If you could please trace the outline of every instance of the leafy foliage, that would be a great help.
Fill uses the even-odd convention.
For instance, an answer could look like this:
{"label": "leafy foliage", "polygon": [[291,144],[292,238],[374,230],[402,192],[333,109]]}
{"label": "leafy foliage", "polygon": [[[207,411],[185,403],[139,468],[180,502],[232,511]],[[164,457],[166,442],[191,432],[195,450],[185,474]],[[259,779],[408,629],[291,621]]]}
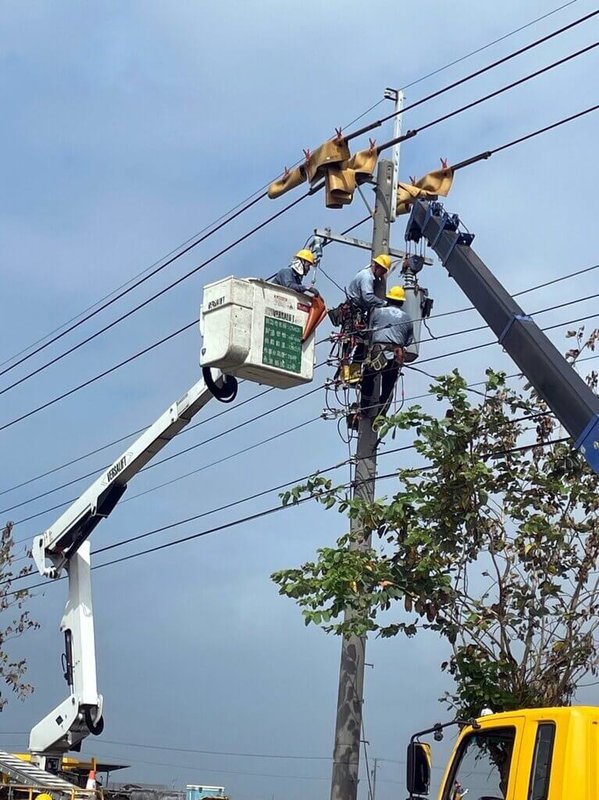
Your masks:
{"label": "leafy foliage", "polygon": [[[358,521],[358,528],[373,535],[373,547],[350,549],[350,533],[339,538],[336,547],[320,549],[314,561],[272,575],[281,592],[299,603],[306,621],[336,633],[375,633],[386,638],[401,633],[413,637],[422,627],[436,631],[448,641],[449,655],[440,667],[454,677],[455,689],[443,698],[462,715],[478,715],[485,705],[495,710],[568,704],[582,676],[598,672],[599,578],[599,481],[576,452],[539,397],[527,386],[521,392],[508,387],[505,375],[487,369],[485,391],[473,393],[457,370],[434,380],[429,391],[446,410],[439,419],[415,405],[381,424],[381,435],[396,429],[410,431],[423,467],[398,469],[400,489],[395,495],[368,503],[358,498],[347,500],[343,489],[318,476],[284,496],[285,503],[310,496]],[[567,333],[577,344],[566,356],[573,364],[584,350],[595,350],[599,330],[586,339],[583,329]],[[597,372],[586,380],[596,390]]]}
{"label": "leafy foliage", "polygon": [[[30,630],[36,629],[40,626],[31,619],[29,612],[25,608],[26,601],[31,596],[27,589],[13,589],[13,582],[30,573],[33,568],[29,565],[15,571],[14,541],[12,535],[13,523],[7,523],[0,534],[0,610],[3,616],[3,625],[0,629],[0,678],[20,699],[24,699],[33,691],[33,687],[25,682],[26,666],[25,659],[14,658],[11,654],[11,643]],[[0,695],[0,711],[6,704],[8,700]]]}

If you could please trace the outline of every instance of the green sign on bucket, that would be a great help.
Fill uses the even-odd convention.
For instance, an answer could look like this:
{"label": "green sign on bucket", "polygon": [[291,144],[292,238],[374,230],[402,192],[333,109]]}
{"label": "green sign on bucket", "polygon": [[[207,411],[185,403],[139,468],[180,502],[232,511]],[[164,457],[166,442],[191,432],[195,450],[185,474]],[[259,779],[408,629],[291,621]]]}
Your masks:
{"label": "green sign on bucket", "polygon": [[264,329],[263,352],[262,358],[263,364],[280,368],[295,373],[301,373],[302,351],[301,339],[302,335],[302,327],[282,319],[269,316],[264,317]]}

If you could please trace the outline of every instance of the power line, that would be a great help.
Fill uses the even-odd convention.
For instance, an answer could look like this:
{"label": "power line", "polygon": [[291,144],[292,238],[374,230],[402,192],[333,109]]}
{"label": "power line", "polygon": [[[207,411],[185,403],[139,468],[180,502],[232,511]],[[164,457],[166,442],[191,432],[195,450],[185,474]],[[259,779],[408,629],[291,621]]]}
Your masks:
{"label": "power line", "polygon": [[[166,259],[171,259],[165,263],[141,281],[139,281],[126,292],[123,292],[93,313],[83,319],[63,333],[32,353],[27,358],[36,354],[100,312],[164,268],[199,244],[226,224],[232,221],[244,211],[249,209],[253,203],[228,220],[205,237],[193,242],[188,248],[187,245],[224,219],[250,200],[259,192],[268,187],[268,183],[212,222],[174,249],[134,276],[111,291],[67,321],[38,339],[12,356],[0,363],[0,367],[10,362],[72,323],[117,293],[142,276],[149,272]],[[22,363],[28,359],[23,359],[18,363]],[[8,369],[18,366],[17,363]]]}
{"label": "power line", "polygon": [[[269,223],[275,218],[288,210],[311,194],[319,190],[323,186],[320,184],[307,192],[292,203],[238,239],[219,253],[201,264],[156,294],[105,327],[49,362],[30,373],[11,385],[0,391],[1,394],[26,380],[80,347],[106,330],[149,303],[154,299],[182,281],[198,270],[218,257],[255,232]],[[107,375],[172,338],[198,322],[197,318],[196,320],[178,331],[166,337],[115,366],[107,370],[94,378],[87,381],[51,400],[14,419],[0,427],[1,431],[31,416],[78,391],[98,379]],[[469,164],[482,157],[486,157],[494,152],[507,149],[525,139],[529,139],[542,133],[597,109],[598,105],[572,116],[561,120],[553,124],[498,148],[462,162],[462,166]],[[592,48],[599,46],[599,41],[597,43],[553,64],[550,68]],[[419,130],[429,127],[435,123],[430,123]],[[451,112],[450,116],[459,112]],[[388,147],[388,144],[381,147]]]}
{"label": "power line", "polygon": [[[487,347],[498,343],[495,339],[493,341],[482,343],[455,351],[419,360],[419,364],[426,363],[454,355],[460,355],[466,352],[470,352]],[[598,317],[599,313],[589,315],[585,316],[541,328],[542,331],[546,331],[590,320]]]}
{"label": "power line", "polygon": [[[565,280],[585,274],[595,270],[599,268],[599,263],[576,271],[544,282],[523,290],[513,293],[511,298],[516,298],[537,290],[556,284]],[[432,315],[427,319],[434,319],[466,312],[476,310],[474,306],[470,306]]]}
{"label": "power line", "polygon": [[[149,272],[115,297],[99,306],[96,310],[92,311],[81,319],[34,350],[8,367],[0,371],[0,377],[26,361],[86,322],[159,272],[196,246],[205,240],[253,206],[267,194],[263,193],[238,211],[211,231],[193,242],[159,266]],[[18,381],[5,389],[1,393],[23,381]],[[73,351],[69,349],[65,355]],[[54,359],[49,364],[55,363]],[[36,371],[30,374],[36,374]]]}
{"label": "power line", "polygon": [[[143,281],[138,282],[125,292],[118,294],[123,288],[150,272],[149,278],[213,234],[250,208],[256,202],[264,197],[263,191],[273,182],[269,181],[191,237],[146,268],[102,297],[75,316],[0,363],[0,367],[17,358],[75,321],[79,320],[77,326],[72,327],[30,355],[34,355],[95,315],[122,297],[132,289],[140,285]],[[572,0],[540,16],[494,40],[402,87],[406,89],[419,83],[469,58],[550,16],[577,2],[577,0]],[[350,127],[385,101],[380,99],[343,127]],[[111,302],[84,319],[78,319],[117,293]],[[222,221],[234,212],[238,212],[209,233],[207,237],[198,238]],[[157,270],[151,271],[166,259],[170,259]],[[248,202],[247,207],[237,211]],[[10,368],[19,365],[15,363]],[[260,197],[254,199],[260,193]]]}
{"label": "power line", "polygon": [[156,745],[152,745],[144,743],[127,742],[115,740],[111,740],[101,739],[104,744],[133,747],[143,749],[158,750],[168,752],[177,752],[210,755],[255,758],[294,760],[317,760],[332,761],[332,758],[327,756],[310,756],[300,755],[247,752],[210,750]]}
{"label": "power line", "polygon": [[28,418],[64,399],[128,364],[193,327],[198,323],[197,319],[161,339],[104,371],[46,402],[0,426],[0,431],[4,430],[23,420]]}
{"label": "power line", "polygon": [[[146,425],[96,448],[80,456],[63,463],[58,466],[44,472],[4,490],[0,491],[0,496],[20,488],[63,469],[143,432],[148,426]],[[599,263],[589,267],[583,268],[549,280],[512,294],[512,297],[516,298],[538,290],[590,272],[599,268]],[[271,387],[251,397],[239,402],[208,418],[186,426],[180,433],[187,433],[196,428],[222,416],[273,391]],[[436,314],[429,316],[431,320],[475,310],[474,305]],[[79,480],[92,475],[104,468],[100,467],[95,470],[74,480]],[[345,230],[344,234],[366,221],[368,217]],[[64,488],[73,482],[64,483],[60,488]],[[19,506],[13,506],[3,511],[8,511]],[[37,499],[45,495],[38,495]]]}
{"label": "power line", "polygon": [[[322,189],[322,184],[313,187],[289,205],[216,254],[131,309],[96,332],[34,370],[0,390],[0,395],[21,384],[99,336],[170,290],[253,234],[311,194]],[[518,86],[599,46],[597,42],[526,76],[430,122],[376,148],[379,153],[397,143],[413,137],[413,136],[469,109]],[[517,52],[517,54],[561,33],[599,13],[598,10],[538,41]],[[3,375],[53,342],[49,341],[37,350],[0,372]],[[451,86],[403,109],[401,114],[458,84],[452,84]],[[347,141],[379,124],[375,122],[373,125],[346,137]],[[485,71],[516,55],[511,55],[481,71]],[[397,116],[396,112],[381,121]],[[480,69],[473,76],[481,73]],[[66,330],[58,338],[66,334]]]}
{"label": "power line", "polygon": [[[141,433],[148,428],[150,423],[96,448],[82,455],[72,459],[0,492],[0,496],[23,487],[43,478],[62,470],[63,469],[100,452]],[[271,386],[265,390],[237,403],[233,406],[228,406],[220,412],[200,421],[188,425],[179,434],[184,434],[198,427],[218,418],[227,413],[259,398],[274,390]]]}
{"label": "power line", "polygon": [[570,0],[570,1],[541,16],[536,18],[525,24],[480,47],[461,57],[438,68],[422,77],[411,82],[401,87],[404,90],[413,86],[467,59],[512,36],[513,35],[522,31],[575,3],[578,0]]}
{"label": "power line", "polygon": [[[428,123],[410,131],[377,147],[379,153],[402,141],[412,138],[417,134],[458,115],[487,101],[515,88],[572,60],[589,52],[599,45],[598,41],[548,65],[479,98],[439,117]],[[469,159],[458,165],[454,165],[453,170],[473,164],[473,159]],[[572,119],[595,110],[596,106],[576,115]],[[506,145],[501,149],[506,149],[518,142],[514,141]],[[532,134],[524,138],[529,138],[540,133],[545,129]],[[563,124],[571,118],[558,123]],[[557,123],[549,127],[557,127]],[[487,157],[482,155],[476,159]]]}
{"label": "power line", "polygon": [[[258,443],[217,461],[209,465],[205,465],[182,476],[175,478],[132,496],[122,502],[127,502],[141,496],[208,468],[232,457],[269,441],[270,438]],[[209,439],[196,444],[145,467],[143,471],[156,466],[213,441],[248,424],[255,422],[258,417],[254,417]],[[484,348],[496,343],[495,340],[485,343],[480,343],[471,347],[419,360],[419,364],[426,363],[439,359],[462,353]],[[3,514],[15,508],[21,507],[61,489],[70,484],[96,473],[95,471],[87,475],[81,476],[68,483],[25,501],[0,511]],[[324,387],[318,386],[299,396],[269,410],[259,416],[260,418],[277,411],[322,389]],[[74,502],[77,498],[72,499],[17,521],[15,524],[20,524]],[[594,314],[542,328],[543,331],[550,330],[594,318],[599,314]],[[439,339],[486,329],[487,325],[474,328],[457,331],[435,337]],[[575,301],[567,302],[531,313],[531,315],[537,314],[552,310],[583,301],[591,298],[581,298]],[[418,398],[407,398],[410,402]],[[423,339],[424,343],[431,339]],[[24,540],[20,540],[14,543],[19,543]],[[316,421],[315,417],[311,422]]]}
{"label": "power line", "polygon": [[[99,564],[93,565],[92,570],[100,569],[129,561],[135,558],[161,551],[177,545],[193,541],[204,536],[266,517],[283,510],[292,508],[314,499],[311,495],[296,500],[286,505],[279,504],[247,516],[194,533],[181,538],[139,551]],[[498,450],[493,450],[486,454],[481,454],[480,458],[487,459],[518,452],[524,452],[528,450],[542,448],[569,441],[571,437],[567,436],[561,438]],[[11,592],[7,592],[6,596],[23,591],[28,591],[48,585],[45,581]],[[380,481],[397,477],[397,471],[377,476],[377,480]],[[434,469],[434,465],[424,465],[416,468],[420,472],[427,472]],[[328,491],[348,488],[351,484],[345,484]],[[17,576],[9,581],[4,581],[13,583],[23,577],[30,576]],[[394,451],[385,451],[380,456],[390,456]],[[397,450],[413,449],[413,445],[401,448]],[[98,554],[106,548],[102,548],[92,554]],[[112,548],[120,545],[116,543],[108,547]],[[65,580],[63,576],[54,581]],[[338,464],[333,469],[339,468],[343,464]],[[327,470],[318,472],[323,475]],[[351,485],[355,484],[354,480]]]}
{"label": "power line", "polygon": [[380,126],[385,122],[398,116],[444,94],[449,91],[479,76],[544,43],[585,22],[599,14],[598,9],[552,32],[484,67],[413,103],[406,106],[399,111],[394,112],[352,133],[345,137],[347,142]]}
{"label": "power line", "polygon": [[[207,445],[256,421],[257,417],[252,417],[247,420],[216,434],[209,438],[150,463],[141,469],[139,474],[149,470],[200,447]],[[109,463],[45,492],[41,493],[30,499],[0,510],[1,515],[47,496],[86,478],[96,475],[111,465]],[[301,400],[321,390],[323,386],[317,386],[282,403],[260,414],[260,418],[268,416]]]}
{"label": "power line", "polygon": [[0,395],[15,387],[54,364],[137,312],[217,259],[228,252],[301,202],[307,197],[320,190],[323,184],[318,184],[307,191],[298,198],[251,229],[215,254],[187,272],[171,283],[97,331],[52,359],[6,387],[0,391]]}

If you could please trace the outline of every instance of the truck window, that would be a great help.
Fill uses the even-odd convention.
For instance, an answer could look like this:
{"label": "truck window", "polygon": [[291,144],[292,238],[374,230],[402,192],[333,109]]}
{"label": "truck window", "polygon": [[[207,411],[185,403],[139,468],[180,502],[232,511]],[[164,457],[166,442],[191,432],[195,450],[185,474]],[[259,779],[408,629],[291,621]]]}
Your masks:
{"label": "truck window", "polygon": [[540,723],[537,730],[532,768],[528,796],[528,800],[547,800],[549,788],[552,755],[555,735],[555,727],[554,723]]}
{"label": "truck window", "polygon": [[516,732],[512,726],[475,732],[466,737],[461,744],[443,794],[443,800],[498,800],[506,800],[511,761]]}

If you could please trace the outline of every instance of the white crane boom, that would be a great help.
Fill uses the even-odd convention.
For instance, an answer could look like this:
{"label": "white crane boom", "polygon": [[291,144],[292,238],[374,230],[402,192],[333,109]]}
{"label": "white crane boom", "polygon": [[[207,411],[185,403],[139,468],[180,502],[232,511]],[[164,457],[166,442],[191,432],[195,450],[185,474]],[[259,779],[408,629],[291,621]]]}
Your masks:
{"label": "white crane boom", "polygon": [[[79,749],[82,741],[90,733],[98,735],[103,729],[103,699],[97,690],[94,625],[90,573],[90,543],[86,541],[97,524],[110,514],[125,491],[129,480],[133,477],[183,429],[214,395],[204,380],[200,380],[172,405],[117,458],[113,464],[42,534],[33,539],[33,556],[40,573],[45,577],[58,578],[63,570],[67,571],[69,584],[68,599],[60,627],[65,637],[64,672],[70,691],[69,696],[33,728],[30,735],[29,748],[36,762],[44,768],[51,766],[50,759],[56,760],[65,752]],[[218,390],[223,390],[226,380],[219,371],[212,379]]]}

